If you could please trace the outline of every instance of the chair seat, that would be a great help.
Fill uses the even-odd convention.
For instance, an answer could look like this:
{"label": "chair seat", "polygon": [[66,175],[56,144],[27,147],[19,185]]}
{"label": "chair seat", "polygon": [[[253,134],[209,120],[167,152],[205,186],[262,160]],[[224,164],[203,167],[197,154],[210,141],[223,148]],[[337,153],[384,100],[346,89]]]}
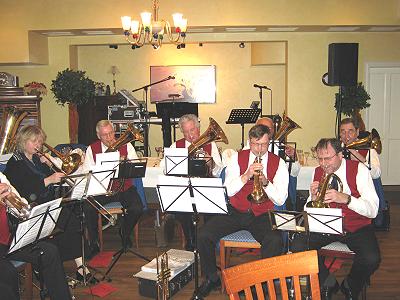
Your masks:
{"label": "chair seat", "polygon": [[323,247],[319,250],[319,253],[324,256],[331,256],[341,258],[353,258],[355,254],[353,251],[351,251],[347,245],[343,243],[337,241],[329,244]]}
{"label": "chair seat", "polygon": [[108,203],[104,205],[103,205],[105,209],[122,209],[122,206],[120,202],[112,202]]}
{"label": "chair seat", "polygon": [[249,231],[245,230],[241,230],[230,234],[223,237],[222,240],[226,241],[243,242],[257,242]]}
{"label": "chair seat", "polygon": [[12,263],[15,268],[19,268],[25,265],[26,263],[27,262],[17,261],[11,260],[10,262]]}

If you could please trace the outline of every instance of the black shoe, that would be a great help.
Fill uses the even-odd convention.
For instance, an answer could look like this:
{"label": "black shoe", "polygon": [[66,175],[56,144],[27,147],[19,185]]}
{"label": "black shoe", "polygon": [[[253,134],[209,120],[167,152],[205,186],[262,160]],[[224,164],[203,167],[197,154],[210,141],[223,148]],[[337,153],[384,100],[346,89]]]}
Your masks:
{"label": "black shoe", "polygon": [[334,282],[336,283],[332,286],[322,286],[321,291],[321,299],[324,300],[331,300],[333,294],[336,294],[339,289],[339,285],[337,281]]}
{"label": "black shoe", "polygon": [[203,298],[207,297],[211,291],[221,288],[221,280],[219,279],[215,282],[212,281],[208,279],[204,281],[203,281],[198,290],[198,295]]}
{"label": "black shoe", "polygon": [[344,279],[340,287],[341,291],[345,296],[345,299],[348,300],[357,300],[358,298],[358,296],[353,293],[348,283],[347,279]]}
{"label": "black shoe", "polygon": [[[97,284],[99,282],[90,272],[85,275],[85,281],[91,284]],[[76,279],[81,282],[84,282],[84,277],[79,271],[79,270],[84,268],[82,264],[81,266],[78,267],[76,273]]]}

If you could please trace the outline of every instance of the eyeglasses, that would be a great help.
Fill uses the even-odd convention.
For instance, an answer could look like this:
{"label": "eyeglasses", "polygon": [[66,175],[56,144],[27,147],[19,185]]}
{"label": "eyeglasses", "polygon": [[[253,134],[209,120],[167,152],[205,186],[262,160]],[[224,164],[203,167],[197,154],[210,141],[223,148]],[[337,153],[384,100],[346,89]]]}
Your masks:
{"label": "eyeglasses", "polygon": [[102,137],[111,137],[115,135],[115,131],[111,131],[109,132],[104,133],[100,134],[98,134]]}
{"label": "eyeglasses", "polygon": [[261,143],[251,142],[250,144],[256,147],[260,147],[265,148],[263,147],[268,147],[269,143]]}
{"label": "eyeglasses", "polygon": [[326,157],[322,158],[323,157],[317,157],[317,158],[320,163],[326,161],[331,161],[334,157],[338,155],[338,154],[335,153],[335,154],[330,157]]}

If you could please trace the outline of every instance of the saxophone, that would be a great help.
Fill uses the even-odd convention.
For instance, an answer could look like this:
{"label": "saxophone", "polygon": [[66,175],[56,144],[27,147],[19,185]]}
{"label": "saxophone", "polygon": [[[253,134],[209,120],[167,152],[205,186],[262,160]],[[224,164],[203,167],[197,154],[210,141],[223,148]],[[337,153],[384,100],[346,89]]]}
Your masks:
{"label": "saxophone", "polygon": [[326,174],[325,171],[321,179],[318,187],[318,191],[316,199],[313,201],[309,201],[306,205],[306,207],[313,208],[330,208],[329,204],[325,203],[324,201],[325,195],[327,190],[332,188],[330,182],[332,178],[336,178],[337,181],[339,185],[339,192],[343,192],[343,185],[341,180],[337,175],[333,173],[329,174]]}

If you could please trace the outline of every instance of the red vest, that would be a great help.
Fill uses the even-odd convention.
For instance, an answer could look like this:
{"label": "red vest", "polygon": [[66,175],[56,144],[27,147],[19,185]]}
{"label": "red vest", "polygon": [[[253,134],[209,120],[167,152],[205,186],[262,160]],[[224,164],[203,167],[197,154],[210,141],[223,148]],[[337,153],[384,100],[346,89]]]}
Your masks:
{"label": "red vest", "polygon": [[0,244],[7,245],[9,245],[10,241],[10,237],[11,237],[9,228],[8,219],[5,206],[0,204]]}
{"label": "red vest", "polygon": [[[348,208],[347,204],[330,203],[330,207],[335,208],[341,208],[344,219],[344,229],[350,232],[354,232],[363,227],[371,224],[371,219],[367,217],[363,216]],[[346,180],[351,192],[351,196],[355,197],[351,200],[354,201],[358,201],[354,198],[359,198],[360,194],[357,188],[356,177],[358,172],[358,168],[359,162],[350,160],[346,160]],[[316,167],[314,175],[314,181],[320,181],[323,171],[321,167]]]}
{"label": "red vest", "polygon": [[[230,202],[233,207],[237,210],[241,212],[247,212],[250,208],[256,217],[257,216],[267,212],[268,211],[273,209],[274,203],[269,199],[265,202],[261,204],[254,204],[247,200],[247,196],[252,192],[253,188],[253,180],[249,180],[242,188],[239,192],[237,192],[234,196],[230,197]],[[279,166],[279,162],[280,158],[272,153],[268,152],[267,172],[266,172],[268,180],[273,183],[274,178]],[[238,153],[238,162],[240,169],[240,175],[243,175],[246,171],[248,167],[250,153],[250,149],[246,149],[248,150],[243,150]]]}
{"label": "red vest", "polygon": [[[211,156],[212,149],[211,144],[211,143],[209,143],[205,145],[202,148],[207,154]],[[185,139],[183,138],[181,139],[176,141],[176,147],[179,148],[185,148]]]}
{"label": "red vest", "polygon": [[365,158],[366,158],[368,154],[369,150],[367,149],[359,149],[361,150],[356,150]]}
{"label": "red vest", "polygon": [[[95,163],[96,161],[96,155],[102,153],[101,142],[102,141],[98,140],[93,143],[90,146],[92,150],[92,153],[93,157]],[[127,149],[127,145],[125,144],[118,149],[119,152],[121,157],[123,157],[127,158],[128,153]],[[124,185],[124,187],[122,191],[125,191],[133,185],[133,184],[132,180],[127,179],[129,180],[125,180]],[[119,190],[120,184],[121,183],[117,180],[113,180],[112,185],[112,190],[114,191]]]}

